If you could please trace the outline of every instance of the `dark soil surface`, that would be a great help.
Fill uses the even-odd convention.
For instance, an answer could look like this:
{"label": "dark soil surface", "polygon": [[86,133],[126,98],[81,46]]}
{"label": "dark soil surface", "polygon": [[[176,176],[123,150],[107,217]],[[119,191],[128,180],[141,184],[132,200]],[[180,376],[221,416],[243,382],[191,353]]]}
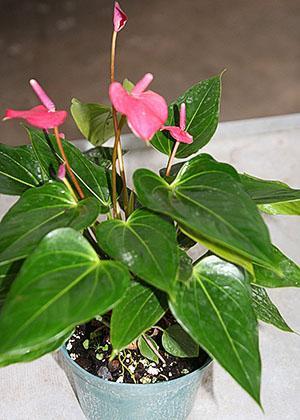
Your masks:
{"label": "dark soil surface", "polygon": [[172,356],[163,350],[161,343],[161,330],[155,328],[146,333],[150,337],[156,342],[159,347],[159,352],[164,362],[159,359],[158,363],[145,357],[140,352],[135,342],[128,347],[131,347],[123,350],[116,356],[114,360],[108,361],[111,355],[112,347],[109,338],[109,328],[102,321],[94,320],[86,324],[77,327],[74,333],[67,343],[67,349],[70,356],[75,362],[87,371],[106,380],[122,383],[138,383],[145,384],[171,380],[185,375],[201,367],[206,361],[208,357],[206,353],[200,349],[199,357],[195,358],[180,358]]}

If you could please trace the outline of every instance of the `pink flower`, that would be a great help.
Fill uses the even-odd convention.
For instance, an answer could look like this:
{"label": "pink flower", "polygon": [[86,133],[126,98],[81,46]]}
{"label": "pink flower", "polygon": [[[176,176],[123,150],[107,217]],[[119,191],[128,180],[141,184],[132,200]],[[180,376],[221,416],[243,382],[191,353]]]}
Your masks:
{"label": "pink flower", "polygon": [[186,124],[186,108],[185,103],[182,103],[180,109],[180,125],[179,127],[175,126],[164,126],[160,129],[169,131],[172,137],[178,142],[185,143],[189,144],[193,142],[193,138],[186,130],[185,132]]}
{"label": "pink flower", "polygon": [[168,116],[168,108],[165,99],[158,94],[150,90],[145,91],[153,79],[153,74],[148,73],[137,83],[130,93],[127,92],[120,83],[114,82],[110,85],[109,92],[111,101],[115,109],[122,114],[126,115],[128,124],[134,134],[144,140],[150,140],[157,131],[162,127]]}
{"label": "pink flower", "polygon": [[38,82],[32,79],[30,83],[33,89],[41,101],[43,105],[39,105],[29,110],[18,110],[8,109],[5,114],[4,120],[19,118],[26,120],[30,124],[38,128],[44,129],[48,129],[60,126],[62,124],[63,124],[67,116],[67,112],[63,110],[61,111],[56,111],[55,106],[51,99],[47,95],[38,83]]}
{"label": "pink flower", "polygon": [[118,32],[122,30],[126,24],[128,19],[126,14],[123,11],[120,6],[118,2],[115,2],[114,7],[113,21],[114,29],[115,32]]}

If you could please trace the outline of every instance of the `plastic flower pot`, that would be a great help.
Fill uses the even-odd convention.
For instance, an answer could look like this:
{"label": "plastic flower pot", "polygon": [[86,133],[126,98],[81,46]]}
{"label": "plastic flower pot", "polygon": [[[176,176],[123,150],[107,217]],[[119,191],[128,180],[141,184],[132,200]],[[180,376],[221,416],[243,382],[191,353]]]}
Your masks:
{"label": "plastic flower pot", "polygon": [[135,419],[154,420],[181,420],[186,419],[193,406],[197,391],[212,361],[209,357],[204,365],[194,372],[173,380],[152,384],[130,384],[107,381],[93,375],[82,368],[75,362],[70,357],[65,347],[62,347],[59,355],[60,363],[66,374],[78,399],[82,409],[87,419],[92,420],[131,420]]}

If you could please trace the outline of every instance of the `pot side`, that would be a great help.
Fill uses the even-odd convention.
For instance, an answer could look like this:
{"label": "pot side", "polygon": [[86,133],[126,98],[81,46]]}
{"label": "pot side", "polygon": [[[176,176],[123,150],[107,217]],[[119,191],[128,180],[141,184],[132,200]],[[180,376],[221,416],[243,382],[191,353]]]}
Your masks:
{"label": "pot side", "polygon": [[192,408],[198,388],[207,375],[212,360],[208,357],[207,361],[202,367],[191,373],[173,380],[152,384],[126,384],[107,381],[93,375],[82,368],[75,362],[70,357],[65,347],[59,350],[58,357],[59,363],[65,372],[76,396],[85,415],[88,420],[158,420],[162,419],[167,420],[181,420],[186,419]]}

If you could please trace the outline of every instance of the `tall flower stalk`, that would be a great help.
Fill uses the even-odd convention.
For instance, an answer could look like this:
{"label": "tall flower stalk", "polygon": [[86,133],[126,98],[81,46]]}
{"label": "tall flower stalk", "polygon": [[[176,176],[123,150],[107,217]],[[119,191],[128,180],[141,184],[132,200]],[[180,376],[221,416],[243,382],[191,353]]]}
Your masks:
{"label": "tall flower stalk", "polygon": [[[128,204],[128,195],[127,190],[125,169],[120,138],[121,136],[121,131],[125,121],[125,117],[122,116],[118,123],[117,112],[114,106],[112,105],[113,122],[114,126],[115,137],[112,160],[112,190],[113,212],[113,217],[115,218],[119,217],[117,199],[117,180],[116,163],[118,159],[120,174],[122,179],[123,187],[122,191],[124,204],[125,215],[127,214]],[[118,2],[115,2],[114,8],[113,23],[114,28],[112,36],[111,49],[110,81],[112,84],[115,80],[115,64],[116,48],[117,34],[125,25],[127,21],[127,17],[120,7]]]}

